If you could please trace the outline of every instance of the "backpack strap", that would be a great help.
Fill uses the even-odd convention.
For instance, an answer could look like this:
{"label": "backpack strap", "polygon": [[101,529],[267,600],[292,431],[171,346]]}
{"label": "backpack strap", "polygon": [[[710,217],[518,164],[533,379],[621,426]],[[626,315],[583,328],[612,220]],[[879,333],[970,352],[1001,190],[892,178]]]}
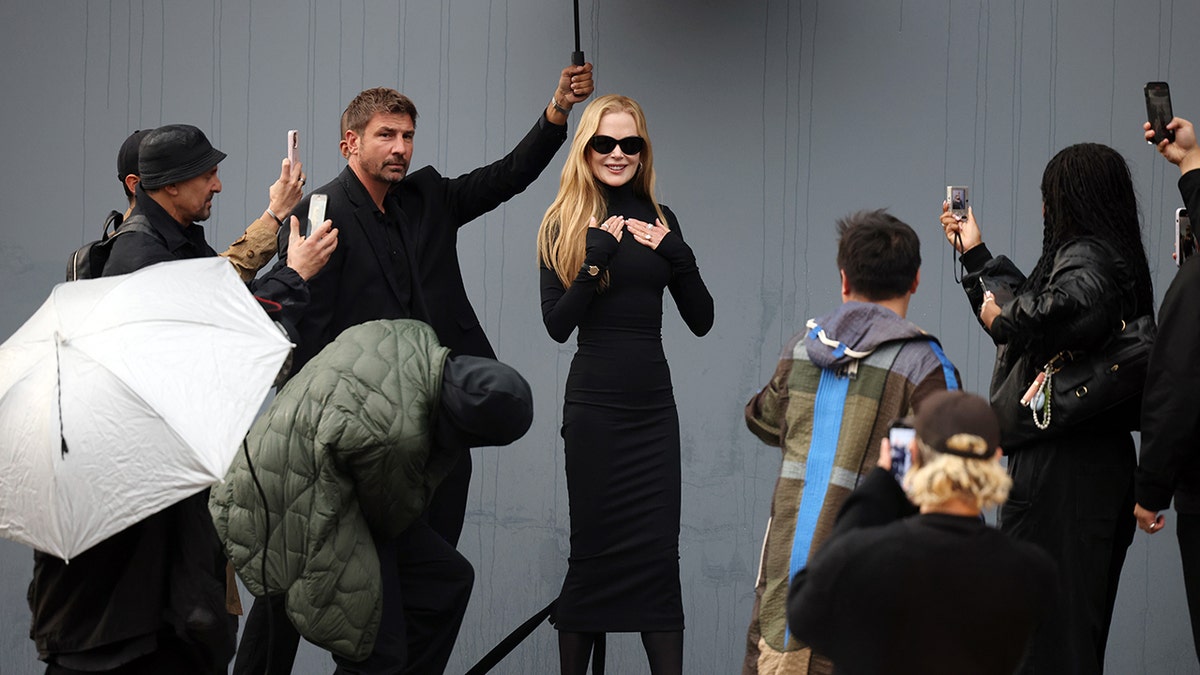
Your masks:
{"label": "backpack strap", "polygon": [[[121,222],[121,214],[115,211],[106,219],[102,238],[85,244],[73,252],[68,262],[65,278],[66,282],[100,277],[109,257],[111,247],[117,236],[129,232],[140,232],[148,234],[165,246],[167,241],[149,222],[144,216],[139,214]],[[116,228],[111,234],[107,234],[109,226],[115,224]]]}
{"label": "backpack strap", "polygon": [[124,215],[121,211],[112,210],[105,220],[103,226],[100,240],[102,241],[108,239],[110,235],[109,231],[110,227],[114,232],[123,223]]}
{"label": "backpack strap", "polygon": [[130,232],[140,232],[150,234],[161,243],[165,244],[166,240],[149,222],[147,218],[141,214],[136,214],[120,223],[112,235],[112,238],[119,234]]}
{"label": "backpack strap", "polygon": [[938,340],[930,334],[925,337],[929,342],[931,348],[941,364],[946,385],[947,390],[957,390],[961,389],[961,385],[956,374],[954,365],[948,358]]}

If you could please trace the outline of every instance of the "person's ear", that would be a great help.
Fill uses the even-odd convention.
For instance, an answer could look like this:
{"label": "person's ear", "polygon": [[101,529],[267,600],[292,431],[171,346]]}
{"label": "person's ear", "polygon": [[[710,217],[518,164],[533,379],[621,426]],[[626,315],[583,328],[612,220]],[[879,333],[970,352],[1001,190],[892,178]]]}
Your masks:
{"label": "person's ear", "polygon": [[909,290],[909,294],[911,295],[915,294],[920,283],[920,269],[918,269]]}
{"label": "person's ear", "polygon": [[358,134],[353,130],[347,129],[344,136],[345,152],[347,158],[352,155],[357,154],[359,148],[360,138]]}
{"label": "person's ear", "polygon": [[135,174],[127,174],[124,180],[124,183],[129,192],[136,194],[136,188],[141,178]]}
{"label": "person's ear", "polygon": [[841,284],[841,294],[843,301],[847,300],[853,292],[849,284],[847,276],[844,269],[839,269]]}

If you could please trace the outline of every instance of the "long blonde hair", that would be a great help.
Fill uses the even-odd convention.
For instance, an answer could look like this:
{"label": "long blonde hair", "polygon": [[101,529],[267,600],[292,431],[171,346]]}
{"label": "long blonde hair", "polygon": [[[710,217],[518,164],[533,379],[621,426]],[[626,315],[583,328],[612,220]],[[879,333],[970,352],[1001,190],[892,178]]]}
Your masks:
{"label": "long blonde hair", "polygon": [[[593,176],[589,160],[589,141],[596,133],[602,117],[608,113],[627,112],[634,118],[638,134],[645,140],[645,145],[639,156],[640,167],[632,180],[635,193],[651,201],[659,219],[666,224],[666,218],[654,197],[655,183],[652,147],[642,109],[634,99],[619,95],[607,95],[596,98],[588,105],[582,115],[561,174],[559,192],[545,213],[538,232],[537,242],[538,262],[555,271],[565,288],[569,288],[584,262],[588,221],[593,217],[602,222],[608,209],[599,181]],[[606,285],[607,275],[602,283]]]}

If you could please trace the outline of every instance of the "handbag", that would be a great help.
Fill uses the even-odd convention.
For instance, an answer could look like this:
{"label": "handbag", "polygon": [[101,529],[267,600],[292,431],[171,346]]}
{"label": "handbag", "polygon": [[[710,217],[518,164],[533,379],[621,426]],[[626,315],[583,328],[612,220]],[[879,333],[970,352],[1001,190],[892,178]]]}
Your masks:
{"label": "handbag", "polygon": [[1034,441],[1053,438],[1096,416],[1119,409],[1122,414],[1111,418],[1129,430],[1140,430],[1140,398],[1144,387],[1149,359],[1156,333],[1156,326],[1152,315],[1146,314],[1128,322],[1122,321],[1120,328],[1098,349],[1088,352],[1063,350],[1051,358],[1038,372],[1032,383],[1022,380],[1023,368],[1013,368],[990,398],[1001,425],[1003,446],[1008,450]]}

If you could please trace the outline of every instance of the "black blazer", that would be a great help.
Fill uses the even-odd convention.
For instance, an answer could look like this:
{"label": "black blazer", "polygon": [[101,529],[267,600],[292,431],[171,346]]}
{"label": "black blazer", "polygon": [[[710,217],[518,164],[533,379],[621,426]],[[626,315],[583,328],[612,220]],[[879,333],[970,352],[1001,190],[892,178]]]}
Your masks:
{"label": "black blazer", "polygon": [[[521,142],[502,159],[457,178],[445,178],[430,166],[411,173],[391,191],[384,206],[398,217],[414,270],[403,259],[397,264],[389,254],[386,232],[377,219],[377,209],[363,186],[349,166],[334,180],[314,191],[328,195],[327,216],[338,230],[338,246],[327,265],[309,280],[311,299],[305,314],[298,323],[300,338],[296,353],[296,370],[348,327],[376,319],[421,318],[430,322],[441,342],[455,353],[495,358],[494,352],[466,295],[456,249],[458,228],[493,209],[528,187],[543,171],[566,139],[566,126],[549,123],[543,115]],[[413,293],[411,312],[400,299],[401,275],[412,275]],[[280,228],[279,256],[286,261],[288,228]],[[308,196],[292,212],[299,218],[307,218]]]}

